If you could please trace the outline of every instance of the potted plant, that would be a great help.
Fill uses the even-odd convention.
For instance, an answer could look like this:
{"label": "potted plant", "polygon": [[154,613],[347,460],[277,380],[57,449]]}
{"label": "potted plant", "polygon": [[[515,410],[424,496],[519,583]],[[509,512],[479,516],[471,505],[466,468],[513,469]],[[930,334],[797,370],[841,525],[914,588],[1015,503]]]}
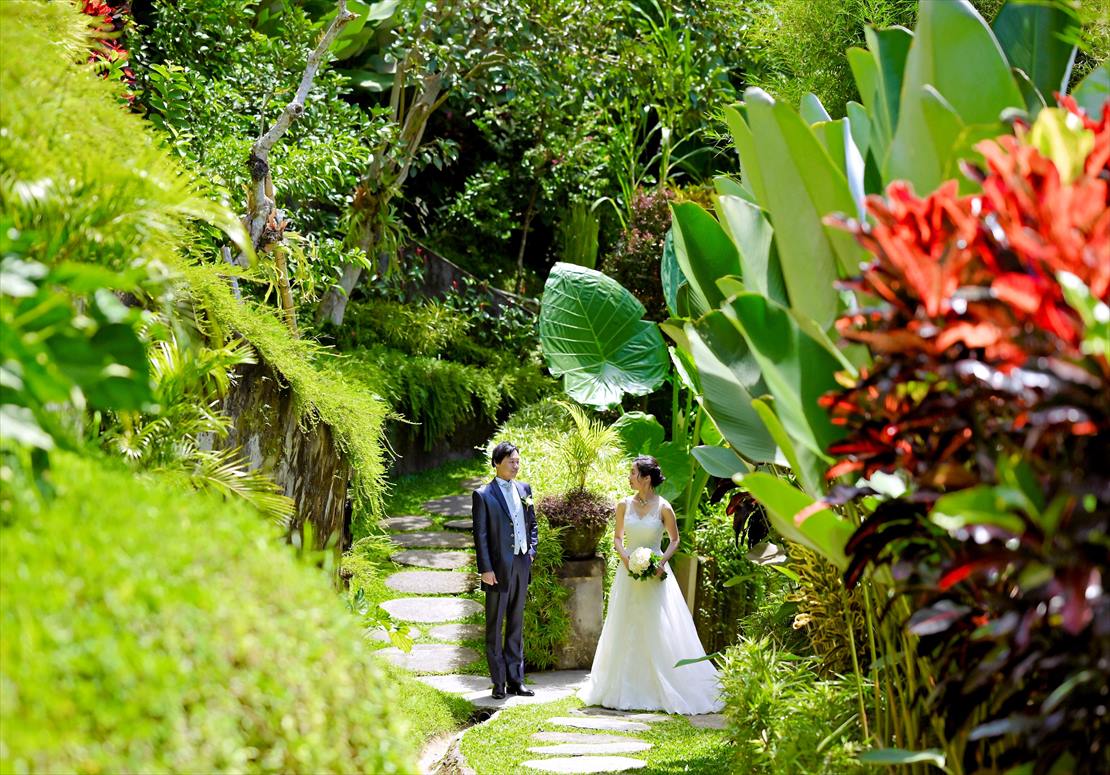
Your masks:
{"label": "potted plant", "polygon": [[539,501],[537,509],[557,531],[565,559],[587,559],[595,555],[598,542],[606,531],[614,506],[606,496],[589,490],[586,485],[589,472],[605,453],[616,446],[617,438],[616,432],[597,420],[589,418],[581,408],[575,405],[563,403],[573,421],[573,427],[563,440],[560,449],[561,457],[571,482],[570,488],[564,492],[546,496]]}

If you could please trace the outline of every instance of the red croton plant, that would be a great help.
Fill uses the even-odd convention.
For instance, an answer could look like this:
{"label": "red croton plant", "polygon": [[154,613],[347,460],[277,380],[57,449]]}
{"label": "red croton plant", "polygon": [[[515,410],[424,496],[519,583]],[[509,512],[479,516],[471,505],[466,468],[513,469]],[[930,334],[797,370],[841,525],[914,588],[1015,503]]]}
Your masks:
{"label": "red croton plant", "polygon": [[[131,12],[129,0],[83,0],[82,12],[99,20],[95,27],[97,34],[97,47],[92,50],[88,61],[99,64],[102,76],[106,78],[118,78],[123,81],[132,89],[137,85],[134,71],[129,64],[130,54],[121,41]],[[134,101],[135,95],[129,92],[124,95],[130,104]]]}
{"label": "red croton plant", "polygon": [[[851,538],[846,583],[854,586],[868,566],[888,565],[915,610],[906,625],[919,636],[920,651],[935,664],[936,682],[921,699],[945,721],[949,738],[966,741],[965,771],[992,770],[1033,762],[1035,771],[1110,772],[1110,598],[1105,589],[1110,569],[1110,376],[1104,342],[1110,281],[1110,102],[1096,122],[1062,96],[1062,108],[1043,111],[1032,126],[1017,123],[1014,134],[978,144],[986,167],[966,165],[963,172],[981,185],[981,193],[961,197],[955,180],[922,199],[900,182],[867,202],[873,225],[833,217],[829,222],[854,233],[875,258],[849,286],[880,303],[837,321],[841,336],[869,347],[874,362],[841,391],[824,396],[823,403],[849,435],[829,449],[838,459],[828,477],[901,472],[909,486],[904,496],[882,502]],[[830,494],[831,503],[875,493],[866,489],[839,487]],[[1085,317],[1070,289],[1087,290]]]}

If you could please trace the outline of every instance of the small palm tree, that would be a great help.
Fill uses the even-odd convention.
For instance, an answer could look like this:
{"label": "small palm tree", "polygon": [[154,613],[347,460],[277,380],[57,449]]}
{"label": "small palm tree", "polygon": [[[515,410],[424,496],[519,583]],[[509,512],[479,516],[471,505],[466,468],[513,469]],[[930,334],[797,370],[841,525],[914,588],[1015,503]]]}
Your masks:
{"label": "small palm tree", "polygon": [[573,490],[581,491],[586,489],[586,482],[591,469],[616,446],[618,439],[617,433],[598,419],[589,417],[583,409],[577,405],[566,402],[559,402],[573,420],[574,427],[563,441],[560,450],[564,462],[574,484]]}

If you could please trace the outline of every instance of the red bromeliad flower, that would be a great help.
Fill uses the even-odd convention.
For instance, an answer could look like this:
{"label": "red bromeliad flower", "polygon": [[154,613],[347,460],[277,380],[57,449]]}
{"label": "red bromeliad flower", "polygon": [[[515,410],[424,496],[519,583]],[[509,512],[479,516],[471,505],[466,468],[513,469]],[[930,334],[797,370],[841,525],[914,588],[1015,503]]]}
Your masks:
{"label": "red bromeliad flower", "polygon": [[[123,35],[130,12],[130,4],[128,0],[120,0],[114,4],[104,0],[83,0],[82,13],[103,20],[95,27],[99,34],[96,47],[91,51],[88,61],[92,63],[106,63],[102,72],[102,77],[111,77],[113,63],[127,62],[130,56],[129,51],[117,39]],[[133,69],[125,65],[119,71],[121,79],[131,87],[135,86],[136,81]],[[125,95],[129,103],[134,103],[135,95],[129,92]]]}

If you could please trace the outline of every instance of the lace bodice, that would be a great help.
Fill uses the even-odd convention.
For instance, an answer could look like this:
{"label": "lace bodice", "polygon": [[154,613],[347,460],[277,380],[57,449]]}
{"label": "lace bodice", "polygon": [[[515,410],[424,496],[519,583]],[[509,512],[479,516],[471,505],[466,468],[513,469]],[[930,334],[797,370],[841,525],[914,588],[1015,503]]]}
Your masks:
{"label": "lace bodice", "polygon": [[661,543],[664,532],[664,527],[661,511],[664,502],[662,498],[658,499],[654,508],[642,515],[637,512],[634,498],[630,496],[625,500],[624,535],[624,547],[629,551],[646,546],[657,552],[661,552]]}

